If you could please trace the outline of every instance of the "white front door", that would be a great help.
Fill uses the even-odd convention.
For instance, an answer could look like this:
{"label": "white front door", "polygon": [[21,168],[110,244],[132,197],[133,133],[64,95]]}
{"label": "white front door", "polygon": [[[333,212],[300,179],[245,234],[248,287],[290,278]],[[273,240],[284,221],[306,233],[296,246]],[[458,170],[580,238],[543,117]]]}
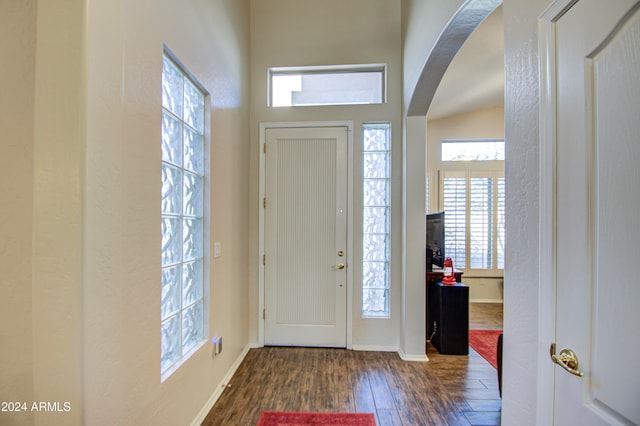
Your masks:
{"label": "white front door", "polygon": [[265,344],[311,346],[346,347],[347,287],[347,140],[347,127],[326,127],[322,128],[282,128],[266,130],[265,286]]}
{"label": "white front door", "polygon": [[640,424],[640,369],[636,363],[640,348],[640,288],[638,262],[640,256],[640,3],[633,0],[580,0],[559,2],[557,19],[553,20],[555,34],[549,56],[556,65],[550,70],[555,79],[556,120],[555,125],[555,248],[552,261],[555,266],[555,344],[553,423],[559,425]]}

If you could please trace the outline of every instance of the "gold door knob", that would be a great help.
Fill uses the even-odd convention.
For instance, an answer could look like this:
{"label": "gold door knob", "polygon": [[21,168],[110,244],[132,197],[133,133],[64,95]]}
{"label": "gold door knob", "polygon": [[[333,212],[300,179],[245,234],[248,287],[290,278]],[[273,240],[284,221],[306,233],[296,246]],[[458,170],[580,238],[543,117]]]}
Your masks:
{"label": "gold door knob", "polygon": [[346,265],[343,263],[338,263],[336,266],[336,268],[341,270],[345,268]]}
{"label": "gold door knob", "polygon": [[579,365],[578,358],[574,351],[568,348],[562,349],[559,355],[556,355],[556,344],[552,343],[550,347],[550,354],[552,361],[560,366],[565,370],[570,373],[579,377],[583,377],[584,373],[580,372],[578,369]]}

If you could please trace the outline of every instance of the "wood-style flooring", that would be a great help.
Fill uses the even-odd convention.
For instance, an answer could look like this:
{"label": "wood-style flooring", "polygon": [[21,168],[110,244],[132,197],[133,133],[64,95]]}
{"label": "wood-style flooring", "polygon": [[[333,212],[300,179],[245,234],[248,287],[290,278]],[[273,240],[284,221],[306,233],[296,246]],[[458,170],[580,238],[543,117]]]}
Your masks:
{"label": "wood-style flooring", "polygon": [[499,303],[469,303],[469,313],[470,329],[480,329],[499,330],[503,329],[503,304]]}
{"label": "wood-style flooring", "polygon": [[[369,412],[375,413],[377,425],[500,425],[501,403],[498,390],[497,371],[470,347],[469,356],[441,355],[428,343],[427,352],[430,362],[407,362],[400,359],[397,353],[354,351],[338,349],[265,347],[250,350],[227,387],[206,418],[202,425],[254,426],[262,410],[301,411]],[[502,304],[472,304],[470,306],[470,328],[502,329]]]}

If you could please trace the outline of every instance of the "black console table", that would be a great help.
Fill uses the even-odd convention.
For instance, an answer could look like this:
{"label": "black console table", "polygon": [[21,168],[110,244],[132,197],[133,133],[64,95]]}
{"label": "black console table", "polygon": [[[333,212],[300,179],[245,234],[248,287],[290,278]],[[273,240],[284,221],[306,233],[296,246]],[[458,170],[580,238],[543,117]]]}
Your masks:
{"label": "black console table", "polygon": [[441,354],[462,355],[468,355],[469,304],[469,287],[459,282],[454,285],[446,285],[441,282],[427,282],[428,305],[426,330],[427,336],[431,336],[431,343]]}

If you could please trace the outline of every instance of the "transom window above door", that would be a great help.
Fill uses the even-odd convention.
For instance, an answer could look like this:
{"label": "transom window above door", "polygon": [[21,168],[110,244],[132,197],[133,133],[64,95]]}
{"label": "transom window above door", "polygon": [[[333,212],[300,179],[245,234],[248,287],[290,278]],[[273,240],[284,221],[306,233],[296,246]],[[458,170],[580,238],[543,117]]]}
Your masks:
{"label": "transom window above door", "polygon": [[504,161],[505,157],[505,144],[504,139],[474,139],[470,140],[442,140],[441,147],[441,161]]}
{"label": "transom window above door", "polygon": [[288,107],[334,105],[378,104],[386,102],[386,64],[369,64],[367,65],[339,65],[315,67],[273,67],[268,70],[269,94],[269,107]]}

